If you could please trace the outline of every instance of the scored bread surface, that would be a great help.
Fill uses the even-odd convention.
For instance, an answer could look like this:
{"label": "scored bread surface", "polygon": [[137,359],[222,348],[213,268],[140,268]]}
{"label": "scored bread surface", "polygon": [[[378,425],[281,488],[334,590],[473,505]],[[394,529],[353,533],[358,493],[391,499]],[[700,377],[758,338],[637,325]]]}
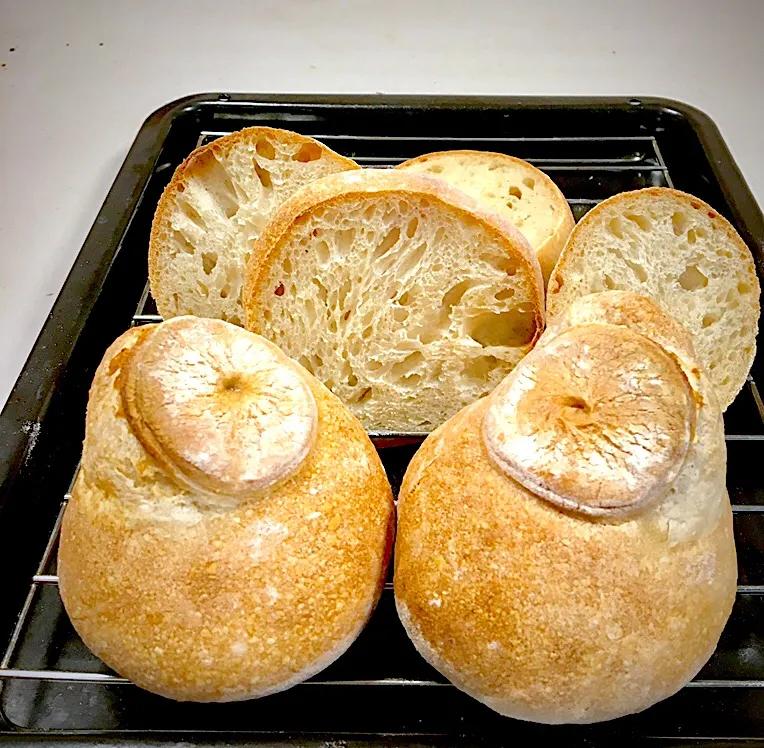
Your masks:
{"label": "scored bread surface", "polygon": [[280,208],[258,242],[249,265],[244,296],[248,328],[274,341],[338,395],[368,428],[424,431],[438,425],[466,404],[490,391],[530,349],[543,328],[543,288],[539,264],[530,246],[515,227],[443,182],[399,171],[366,170],[330,176],[309,185]]}
{"label": "scored bread surface", "polygon": [[[229,356],[221,352],[219,330],[210,328],[211,348],[183,343],[184,353],[162,369],[157,368],[156,351],[143,355],[158,327],[133,328],[110,347],[96,373],[88,405],[82,465],[63,519],[58,564],[62,600],[76,630],[90,649],[117,672],[143,688],[177,700],[228,701],[253,698],[289,688],[327,666],[344,652],[363,628],[381,592],[392,543],[393,499],[379,456],[358,422],[334,395],[271,344],[231,325]],[[302,377],[310,392],[298,394],[298,408],[317,421],[315,442],[298,466],[290,460],[276,482],[249,494],[229,490],[232,480],[260,461],[263,449],[272,459],[293,449],[257,432],[257,423],[270,423],[273,409],[292,407],[279,393],[294,386],[290,377],[280,381],[278,371],[250,367],[252,347]],[[127,374],[135,365],[165,381],[169,397],[132,402]],[[146,447],[145,429],[134,430],[136,407],[166,450],[158,461]],[[195,421],[202,434],[194,441],[188,435],[196,406],[204,409],[205,419]],[[174,455],[195,456],[198,468],[192,476]],[[213,393],[207,385],[211,368],[219,373],[219,387]],[[224,324],[215,320],[179,318],[193,325]],[[196,477],[205,464],[212,466],[204,487]],[[178,330],[162,344],[178,351]],[[163,422],[161,416],[178,407],[176,420]],[[249,440],[260,440],[260,450],[253,452]],[[201,386],[194,375],[201,365]]]}
{"label": "scored bread surface", "polygon": [[594,292],[612,289],[628,290],[655,300],[686,327],[693,337],[695,349],[717,391],[722,409],[726,409],[743,386],[755,356],[758,327],[760,287],[751,252],[729,222],[708,205],[695,197],[669,188],[649,188],[614,196],[591,210],[574,229],[550,278],[546,306],[550,318],[564,310],[574,299]]}
{"label": "scored bread surface", "polygon": [[311,138],[293,132],[267,127],[253,127],[241,130],[196,149],[178,168],[159,201],[152,227],[149,252],[149,270],[151,290],[161,315],[166,318],[187,314],[218,318],[240,325],[244,325],[240,298],[244,269],[254,242],[277,207],[305,184],[326,174],[361,168],[355,163]]}
{"label": "scored bread surface", "polygon": [[571,210],[563,194],[549,176],[527,162],[505,154],[470,150],[454,150],[427,154],[404,162],[396,168],[439,178],[460,189],[489,207],[518,228],[536,252],[546,282],[575,223]]}

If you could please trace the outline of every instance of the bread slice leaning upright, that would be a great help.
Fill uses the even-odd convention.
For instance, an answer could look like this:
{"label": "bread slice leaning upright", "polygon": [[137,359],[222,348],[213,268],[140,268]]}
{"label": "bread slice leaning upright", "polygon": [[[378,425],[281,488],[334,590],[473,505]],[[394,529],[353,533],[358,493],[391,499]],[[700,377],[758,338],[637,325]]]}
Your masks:
{"label": "bread slice leaning upright", "polygon": [[259,239],[248,267],[244,298],[248,328],[272,340],[337,394],[369,429],[429,431],[467,404],[491,391],[531,348],[544,326],[541,270],[530,246],[515,227],[441,181],[402,172],[367,170],[333,175],[311,183],[280,208]]}
{"label": "bread slice leaning upright", "polygon": [[660,304],[692,334],[697,354],[707,369],[723,410],[729,406],[743,386],[754,359],[758,329],[760,287],[751,253],[731,224],[706,203],[688,194],[668,188],[648,188],[615,195],[591,210],[574,229],[551,276],[548,289],[547,308],[550,317],[557,315],[578,297],[604,290],[625,290],[649,297]]}
{"label": "bread slice leaning upright", "polygon": [[467,150],[455,150],[427,154],[404,162],[396,168],[439,178],[465,192],[510,222],[521,231],[536,252],[546,282],[575,223],[571,210],[563,194],[549,176],[526,161],[501,153]]}
{"label": "bread slice leaning upright", "polygon": [[338,154],[313,139],[294,132],[266,127],[251,127],[230,134],[195,150],[178,168],[160,199],[153,221],[149,252],[149,271],[151,292],[164,319],[187,314],[217,318],[243,326],[243,314],[240,297],[244,268],[254,243],[272,214],[285,200],[310,181],[334,172],[360,169],[355,162]]}

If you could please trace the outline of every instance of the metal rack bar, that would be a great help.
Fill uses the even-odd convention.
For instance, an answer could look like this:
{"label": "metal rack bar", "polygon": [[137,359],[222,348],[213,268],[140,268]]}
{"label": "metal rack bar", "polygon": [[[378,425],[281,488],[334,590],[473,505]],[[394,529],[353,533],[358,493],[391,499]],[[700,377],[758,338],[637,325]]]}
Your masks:
{"label": "metal rack bar", "polygon": [[[539,159],[525,158],[525,161],[542,167],[544,171],[552,172],[567,171],[606,171],[610,172],[633,171],[658,171],[667,172],[666,167],[658,164],[636,164],[632,163],[620,164],[610,161],[598,163],[595,168],[591,163],[560,164]],[[410,159],[400,156],[353,156],[353,160],[361,164],[367,164],[380,165],[402,163]]]}
{"label": "metal rack bar", "polygon": [[[14,655],[38,589],[38,583],[33,580],[21,610],[7,647],[0,663],[0,674],[9,667]],[[40,561],[35,576],[42,575],[47,568],[54,548],[57,542],[66,505],[71,495],[68,491],[61,505],[51,533]],[[72,487],[76,476],[76,472],[72,482]]]}
{"label": "metal rack bar", "polygon": [[[562,143],[591,142],[639,142],[648,144],[655,138],[649,135],[627,136],[491,136],[467,136],[463,135],[443,136],[424,135],[420,136],[394,135],[310,133],[306,136],[321,140],[348,140],[381,142],[418,142],[422,141],[445,142],[451,141],[458,142],[536,142],[543,143],[558,142]],[[209,130],[200,132],[199,141],[209,137],[221,137],[231,134],[232,130],[222,131],[216,131]]]}
{"label": "metal rack bar", "polygon": [[[25,680],[35,680],[47,682],[94,683],[108,685],[133,685],[128,679],[106,673],[100,673],[61,671],[27,670],[17,669],[3,673],[3,677]],[[319,686],[382,687],[386,686],[421,687],[455,687],[449,682],[419,679],[384,678],[380,679],[335,680],[306,680],[299,686]],[[736,688],[759,689],[764,688],[764,680],[740,680],[698,679],[686,684],[687,688]]]}
{"label": "metal rack bar", "polygon": [[667,168],[657,141],[655,137],[651,138],[653,148],[659,164],[664,173],[668,186],[672,188],[674,187],[673,181],[671,177]]}

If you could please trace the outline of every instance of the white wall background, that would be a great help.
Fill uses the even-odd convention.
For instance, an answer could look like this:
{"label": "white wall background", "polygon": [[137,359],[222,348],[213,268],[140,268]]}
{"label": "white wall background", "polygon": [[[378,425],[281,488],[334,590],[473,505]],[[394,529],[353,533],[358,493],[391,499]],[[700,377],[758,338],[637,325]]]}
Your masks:
{"label": "white wall background", "polygon": [[619,0],[508,2],[493,0],[386,0],[353,2],[334,0],[218,0],[214,1],[0,0],[0,403],[4,403],[142,119],[159,106],[182,95],[203,91],[621,95],[648,95],[678,98],[705,110],[716,121],[760,203],[764,198],[764,0],[662,0],[638,3]]}

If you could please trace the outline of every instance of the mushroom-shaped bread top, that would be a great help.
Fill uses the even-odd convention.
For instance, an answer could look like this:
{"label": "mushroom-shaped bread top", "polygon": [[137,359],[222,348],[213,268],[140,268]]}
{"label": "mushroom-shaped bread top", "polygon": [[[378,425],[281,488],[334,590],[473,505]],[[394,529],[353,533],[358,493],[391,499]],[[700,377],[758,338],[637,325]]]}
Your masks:
{"label": "mushroom-shaped bread top", "polygon": [[726,455],[720,407],[704,370],[698,366],[687,333],[652,301],[631,294],[613,292],[579,299],[543,333],[536,347],[488,397],[469,405],[428,437],[408,467],[399,496],[394,591],[400,618],[419,652],[455,685],[504,715],[546,723],[589,723],[637,712],[676,692],[694,677],[712,654],[732,607],[736,589],[736,564],[731,510],[725,487]]}
{"label": "mushroom-shaped bread top", "polygon": [[122,382],[122,399],[131,427],[145,449],[179,481],[191,490],[243,499],[295,472],[315,442],[318,420],[317,407],[303,369],[271,343],[224,322],[177,316],[155,329],[137,349],[128,364]]}

